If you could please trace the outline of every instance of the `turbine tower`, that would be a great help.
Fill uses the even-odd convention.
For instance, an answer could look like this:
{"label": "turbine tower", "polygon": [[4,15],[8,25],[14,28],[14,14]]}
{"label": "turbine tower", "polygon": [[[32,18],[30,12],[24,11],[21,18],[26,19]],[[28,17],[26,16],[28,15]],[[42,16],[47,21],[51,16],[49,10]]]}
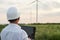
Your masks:
{"label": "turbine tower", "polygon": [[38,0],[36,0],[36,23],[38,23]]}

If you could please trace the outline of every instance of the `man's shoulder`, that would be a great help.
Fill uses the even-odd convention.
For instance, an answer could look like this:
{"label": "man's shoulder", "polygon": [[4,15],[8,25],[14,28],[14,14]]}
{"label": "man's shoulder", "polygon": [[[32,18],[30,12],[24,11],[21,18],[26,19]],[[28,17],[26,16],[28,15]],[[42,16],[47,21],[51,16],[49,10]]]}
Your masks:
{"label": "man's shoulder", "polygon": [[4,31],[7,29],[7,26],[4,26],[6,27],[1,30]]}
{"label": "man's shoulder", "polygon": [[24,36],[28,36],[25,30],[21,29],[21,32],[23,36],[26,35]]}
{"label": "man's shoulder", "polygon": [[21,32],[26,34],[26,31],[22,29],[21,28]]}

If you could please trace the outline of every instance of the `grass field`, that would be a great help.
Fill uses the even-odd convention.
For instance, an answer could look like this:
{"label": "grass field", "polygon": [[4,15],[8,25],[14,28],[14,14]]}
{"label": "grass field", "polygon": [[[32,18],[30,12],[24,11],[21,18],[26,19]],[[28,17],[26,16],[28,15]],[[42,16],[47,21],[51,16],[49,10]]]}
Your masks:
{"label": "grass field", "polygon": [[[60,40],[60,25],[54,24],[56,25],[51,24],[47,24],[45,25],[41,24],[39,25],[26,25],[28,26],[32,26],[36,27],[35,40]],[[0,32],[5,26],[7,25],[0,25]]]}

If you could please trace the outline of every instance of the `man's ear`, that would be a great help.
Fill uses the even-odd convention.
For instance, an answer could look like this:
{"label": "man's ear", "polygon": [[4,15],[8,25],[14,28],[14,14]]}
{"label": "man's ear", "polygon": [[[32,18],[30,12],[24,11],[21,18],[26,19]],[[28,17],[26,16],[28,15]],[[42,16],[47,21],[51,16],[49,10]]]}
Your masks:
{"label": "man's ear", "polygon": [[19,16],[18,21],[20,18]]}

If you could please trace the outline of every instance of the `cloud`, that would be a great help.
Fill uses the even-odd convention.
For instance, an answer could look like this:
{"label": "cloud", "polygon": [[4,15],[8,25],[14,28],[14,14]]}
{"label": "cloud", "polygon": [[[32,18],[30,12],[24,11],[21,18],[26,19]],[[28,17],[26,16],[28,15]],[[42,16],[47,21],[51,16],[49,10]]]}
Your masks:
{"label": "cloud", "polygon": [[5,5],[13,5],[20,4],[19,0],[0,0],[0,4]]}
{"label": "cloud", "polygon": [[[35,7],[36,3],[30,5],[26,5],[28,4],[33,1],[26,0],[24,1],[20,0],[22,1],[18,0],[20,1],[14,0],[0,0],[2,2],[0,4],[2,4],[4,8],[5,4],[7,8],[8,5],[8,7],[12,5],[17,5],[15,6],[19,5],[18,6],[23,8],[23,7],[27,9],[27,6],[29,10],[29,8],[36,9],[36,5]],[[52,7],[56,7],[54,8],[58,7],[56,8],[60,7],[58,2],[54,1],[53,2],[51,1],[44,0],[46,1],[42,0],[44,1],[41,0],[39,3],[39,9],[42,10],[52,10]],[[58,5],[57,6],[57,4],[58,4]]]}
{"label": "cloud", "polygon": [[39,22],[42,23],[60,23],[60,16],[57,16],[49,17],[43,16],[45,17],[39,17]]}
{"label": "cloud", "polygon": [[6,0],[0,0],[0,4],[4,4]]}
{"label": "cloud", "polygon": [[52,10],[52,1],[42,0],[44,1],[40,1],[39,4],[39,9],[44,10]]}
{"label": "cloud", "polygon": [[54,1],[55,0],[51,1],[43,1],[45,0],[41,1],[40,0],[39,7],[41,10],[52,10],[54,8],[60,8],[60,2]]}
{"label": "cloud", "polygon": [[60,16],[60,12],[56,12],[52,13],[44,14],[45,17],[51,17]]}
{"label": "cloud", "polygon": [[53,1],[52,4],[53,7],[56,8],[60,8],[60,2]]}
{"label": "cloud", "polygon": [[1,14],[4,13],[2,14],[6,13],[6,9],[2,8],[0,8],[0,14]]}
{"label": "cloud", "polygon": [[6,16],[6,14],[2,14],[1,12],[0,17],[0,24],[4,24],[8,23]]}
{"label": "cloud", "polygon": [[39,8],[45,10],[49,10],[50,8],[49,4],[47,3],[41,3],[40,5],[39,3]]}

